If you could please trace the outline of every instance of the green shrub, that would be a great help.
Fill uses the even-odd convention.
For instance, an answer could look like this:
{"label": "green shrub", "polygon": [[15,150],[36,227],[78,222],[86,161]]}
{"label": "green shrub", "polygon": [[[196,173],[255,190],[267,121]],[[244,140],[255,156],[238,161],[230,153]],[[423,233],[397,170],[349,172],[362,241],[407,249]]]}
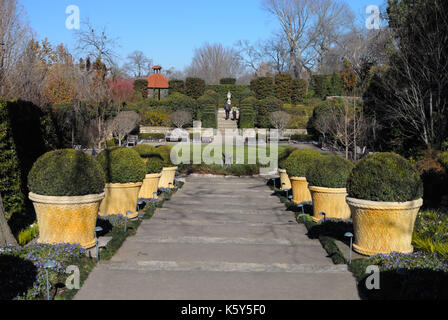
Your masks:
{"label": "green shrub", "polygon": [[295,104],[303,103],[308,87],[308,83],[306,80],[300,79],[293,79],[291,83],[291,101],[294,105]]}
{"label": "green shrub", "polygon": [[284,161],[283,165],[285,169],[290,177],[305,177],[308,169],[313,163],[314,161],[323,156],[319,152],[309,149],[302,149],[294,151],[290,154],[288,158]]}
{"label": "green shrub", "polygon": [[149,158],[146,164],[146,172],[149,174],[156,174],[160,173],[163,169],[164,165],[163,160],[160,156],[153,156]]}
{"label": "green shrub", "polygon": [[202,127],[205,128],[212,128],[216,129],[217,127],[217,114],[216,107],[213,105],[206,105],[203,110],[204,110],[201,114]]}
{"label": "green shrub", "polygon": [[218,97],[220,104],[224,104],[225,101],[227,101],[227,95],[230,90],[232,97],[232,104],[241,105],[241,101],[250,96],[254,96],[254,93],[250,91],[249,85],[224,84],[219,85],[206,85],[205,93],[211,90],[215,92]]}
{"label": "green shrub", "polygon": [[140,133],[139,135],[139,139],[141,140],[150,139],[165,139],[165,134],[161,133]]}
{"label": "green shrub", "polygon": [[169,93],[170,95],[177,92],[183,94],[185,93],[185,82],[182,80],[174,79],[169,81]]}
{"label": "green shrub", "polygon": [[39,233],[39,228],[37,222],[30,227],[20,232],[17,237],[18,243],[20,246],[24,246],[26,245],[37,237],[38,237]]}
{"label": "green shrub", "polygon": [[258,104],[258,108],[256,116],[256,126],[259,128],[270,128],[271,126],[269,117],[271,113],[276,111],[280,111],[283,105],[283,102],[279,99],[275,98],[277,97],[270,96],[263,100],[262,100],[260,104]]}
{"label": "green shrub", "polygon": [[123,184],[130,183],[137,183],[143,181],[146,175],[146,170],[145,163],[139,155],[137,151],[125,148],[117,148],[115,149],[102,151],[97,158],[98,163],[100,164],[105,174],[107,183],[119,183]]}
{"label": "green shrub", "polygon": [[100,168],[93,158],[87,155],[82,152],[69,149],[64,150],[59,150],[47,153],[37,160],[29,174],[28,179],[29,188],[31,192],[41,195],[50,196],[82,196],[92,194],[99,194],[104,192],[105,181],[104,176]]}
{"label": "green shrub", "polygon": [[258,100],[262,100],[266,98],[274,95],[274,82],[272,78],[268,77],[261,77],[255,79],[251,81],[250,86],[251,91],[253,91],[255,95]]}
{"label": "green shrub", "polygon": [[242,105],[239,111],[240,112],[239,119],[239,127],[242,129],[251,129],[255,127],[255,113],[251,105]]}
{"label": "green shrub", "polygon": [[337,156],[324,156],[320,158],[315,160],[310,166],[307,171],[306,176],[310,186],[322,187],[327,188],[346,188],[347,184],[347,180],[354,166],[351,162],[341,157]]}
{"label": "green shrub", "polygon": [[134,91],[140,94],[142,97],[144,99],[148,97],[149,90],[148,85],[148,81],[145,79],[139,79],[134,81]]}
{"label": "green shrub", "polygon": [[423,194],[423,183],[417,170],[413,167],[409,161],[395,153],[376,153],[359,161],[356,167],[351,174],[348,180],[347,186],[350,197],[365,200],[385,202],[404,202],[416,200],[422,198]]}
{"label": "green shrub", "polygon": [[326,75],[314,75],[311,77],[310,86],[310,90],[314,91],[314,96],[324,99],[328,96],[329,90],[330,84],[331,86],[330,77],[332,76]]}
{"label": "green shrub", "polygon": [[302,134],[295,134],[291,136],[291,140],[296,141],[304,141],[308,142],[313,141],[313,137],[312,135]]}
{"label": "green shrub", "polygon": [[289,146],[279,151],[278,158],[279,168],[281,169],[285,169],[285,162],[287,159],[291,154],[293,152],[296,150],[294,147]]}
{"label": "green shrub", "polygon": [[156,150],[162,158],[165,167],[169,167],[173,165],[172,161],[171,160],[171,153],[172,147],[167,145],[163,146],[160,146],[156,148]]}
{"label": "green shrub", "polygon": [[442,164],[444,168],[448,170],[448,151],[443,152],[440,156],[440,159],[439,160],[441,164]]}
{"label": "green shrub", "polygon": [[292,78],[290,74],[277,74],[275,78],[275,97],[282,101],[284,103],[290,103],[291,101],[292,85]]}
{"label": "green shrub", "polygon": [[206,84],[205,81],[199,78],[187,78],[185,84],[185,94],[190,97],[194,99],[197,99],[204,94]]}
{"label": "green shrub", "polygon": [[220,79],[220,84],[223,85],[235,85],[236,83],[236,79],[234,78],[222,78],[224,79]]}
{"label": "green shrub", "polygon": [[145,159],[150,157],[159,155],[159,154],[156,148],[150,145],[146,145],[142,144],[134,147],[132,149],[136,151],[140,156],[141,157]]}
{"label": "green shrub", "polygon": [[116,139],[112,139],[107,141],[106,142],[106,147],[110,149],[111,148],[113,148],[117,146],[117,142]]}

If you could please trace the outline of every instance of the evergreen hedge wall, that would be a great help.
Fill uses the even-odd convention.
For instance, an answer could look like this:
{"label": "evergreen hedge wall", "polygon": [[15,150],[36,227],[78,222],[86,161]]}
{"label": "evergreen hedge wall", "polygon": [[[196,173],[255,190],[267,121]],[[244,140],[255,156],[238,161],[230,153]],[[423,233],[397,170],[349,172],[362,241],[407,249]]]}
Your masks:
{"label": "evergreen hedge wall", "polygon": [[239,125],[240,129],[251,129],[255,127],[255,113],[254,108],[250,105],[242,105],[239,110],[240,114],[239,121]]}
{"label": "evergreen hedge wall", "polygon": [[206,105],[203,110],[203,112],[201,109],[201,115],[202,127],[205,128],[210,128],[217,129],[217,110],[215,106],[213,105]]}

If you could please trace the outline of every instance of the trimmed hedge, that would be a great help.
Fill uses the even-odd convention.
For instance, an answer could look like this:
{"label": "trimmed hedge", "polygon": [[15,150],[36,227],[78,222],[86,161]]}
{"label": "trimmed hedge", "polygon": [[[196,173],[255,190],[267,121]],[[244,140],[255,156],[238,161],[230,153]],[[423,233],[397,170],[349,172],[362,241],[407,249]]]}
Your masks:
{"label": "trimmed hedge", "polygon": [[250,90],[254,92],[255,95],[258,100],[262,100],[266,98],[274,95],[274,82],[272,78],[268,77],[261,77],[255,79],[251,81],[250,86]]}
{"label": "trimmed hedge", "polygon": [[206,85],[205,81],[199,78],[191,78],[191,77],[186,79],[185,86],[185,94],[190,97],[194,99],[197,99],[204,94]]}
{"label": "trimmed hedge", "polygon": [[283,165],[287,172],[290,177],[306,177],[307,171],[309,167],[313,164],[315,160],[323,156],[317,151],[310,149],[301,149],[295,151],[290,154],[288,158],[284,161]]}
{"label": "trimmed hedge", "polygon": [[139,139],[143,140],[148,139],[165,139],[165,134],[161,133],[140,133],[139,135]]}
{"label": "trimmed hedge", "polygon": [[239,117],[239,125],[240,129],[253,129],[255,126],[255,113],[253,107],[249,105],[242,105],[239,111],[240,112]]}
{"label": "trimmed hedge", "polygon": [[300,79],[293,79],[291,82],[291,101],[294,105],[295,104],[303,103],[308,87],[308,83],[306,80]]}
{"label": "trimmed hedge", "polygon": [[182,80],[174,79],[169,81],[169,95],[170,95],[177,92],[183,94],[185,94],[185,82]]}
{"label": "trimmed hedge", "polygon": [[223,85],[235,85],[236,83],[236,79],[234,78],[224,78],[220,79],[220,84]]}
{"label": "trimmed hedge", "polygon": [[385,202],[406,202],[420,199],[423,195],[423,183],[417,170],[413,167],[409,161],[397,154],[393,153],[375,153],[359,161],[357,165],[349,177],[347,185],[348,192],[350,197],[365,200]]}
{"label": "trimmed hedge", "polygon": [[284,74],[279,74],[275,76],[275,97],[282,101],[284,103],[291,103],[292,85],[292,78],[290,74],[282,73]]}
{"label": "trimmed hedge", "polygon": [[223,84],[221,85],[206,85],[206,92],[210,90],[214,91],[218,95],[220,103],[224,103],[227,99],[227,95],[230,90],[232,97],[232,105],[241,105],[243,100],[248,97],[255,95],[250,89],[249,85],[239,85]]}
{"label": "trimmed hedge", "polygon": [[148,81],[145,79],[138,79],[134,81],[134,91],[139,93],[144,99],[148,98],[149,90],[148,85]]}
{"label": "trimmed hedge", "polygon": [[38,159],[29,173],[28,180],[30,191],[37,194],[47,196],[83,196],[93,194],[100,194],[104,192],[105,182],[105,178],[103,172],[97,162],[91,157],[80,151],[76,151],[71,149],[59,150],[47,153]]}
{"label": "trimmed hedge", "polygon": [[213,105],[206,105],[203,112],[201,112],[201,116],[202,126],[204,128],[211,128],[216,129],[217,127],[217,120],[218,122],[216,107]]}
{"label": "trimmed hedge", "polygon": [[103,151],[98,155],[97,160],[105,174],[107,183],[120,183],[124,184],[129,183],[135,183],[142,182],[146,175],[146,170],[145,163],[139,155],[137,151],[125,148],[117,148]]}
{"label": "trimmed hedge", "polygon": [[148,145],[142,145],[144,144],[133,147],[132,149],[136,151],[140,156],[141,157],[145,159],[148,158],[152,158],[150,157],[155,156],[159,155],[159,154],[156,148],[152,146]]}
{"label": "trimmed hedge", "polygon": [[256,127],[261,128],[271,128],[270,118],[269,118],[271,113],[273,112],[280,111],[283,105],[283,103],[281,100],[271,96],[261,101],[261,102],[258,106],[258,108],[256,116]]}
{"label": "trimmed hedge", "polygon": [[337,156],[324,156],[320,158],[315,160],[310,166],[307,171],[306,176],[310,186],[322,187],[327,188],[346,188],[347,184],[347,180],[354,167],[354,165],[349,161],[341,157]]}
{"label": "trimmed hedge", "polygon": [[146,164],[146,172],[149,174],[157,174],[161,172],[162,172],[164,166],[163,161],[163,159],[159,156],[153,156],[149,158]]}
{"label": "trimmed hedge", "polygon": [[167,145],[163,146],[160,146],[156,148],[157,153],[162,157],[164,166],[167,167],[169,167],[173,165],[172,161],[171,160],[171,153],[172,147]]}

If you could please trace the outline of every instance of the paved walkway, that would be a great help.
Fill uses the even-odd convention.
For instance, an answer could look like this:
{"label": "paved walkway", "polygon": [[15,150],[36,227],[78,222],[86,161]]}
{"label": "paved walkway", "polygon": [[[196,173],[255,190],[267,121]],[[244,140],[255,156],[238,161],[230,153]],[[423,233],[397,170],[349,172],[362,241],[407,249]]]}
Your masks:
{"label": "paved walkway", "polygon": [[141,225],[136,236],[128,239],[111,261],[102,263],[94,270],[75,299],[124,299],[139,300],[143,299],[172,300],[251,300],[284,299],[288,300],[309,299],[358,299],[355,281],[345,266],[334,266],[318,241],[308,239],[305,227],[296,223],[293,216],[272,194],[262,178],[221,178],[189,177],[184,187],[151,219]]}

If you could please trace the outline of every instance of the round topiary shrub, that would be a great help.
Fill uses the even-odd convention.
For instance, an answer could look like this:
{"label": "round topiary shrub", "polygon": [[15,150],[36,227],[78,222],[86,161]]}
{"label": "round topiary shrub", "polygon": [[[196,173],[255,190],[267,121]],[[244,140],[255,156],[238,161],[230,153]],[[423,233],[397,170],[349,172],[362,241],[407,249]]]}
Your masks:
{"label": "round topiary shrub", "polygon": [[149,158],[147,163],[146,164],[146,168],[147,174],[157,174],[162,172],[164,166],[162,158],[158,156],[154,156],[150,158]]}
{"label": "round topiary shrub", "polygon": [[40,157],[34,164],[28,176],[28,183],[30,191],[36,194],[46,196],[82,196],[94,194],[100,194],[104,192],[105,182],[105,178],[101,169],[94,159],[82,152],[69,149],[64,150],[59,150],[47,153]]}
{"label": "round topiary shrub", "polygon": [[171,160],[171,153],[172,147],[170,146],[160,146],[156,148],[157,153],[162,157],[163,161],[165,167],[169,167],[174,165],[173,164]]}
{"label": "round topiary shrub", "polygon": [[146,159],[158,154],[157,149],[154,147],[149,145],[145,145],[141,144],[143,145],[139,145],[132,148],[133,150],[137,151],[140,156],[141,157],[145,159]]}
{"label": "round topiary shrub", "polygon": [[317,159],[321,158],[323,156],[319,152],[314,150],[308,149],[300,149],[302,150],[297,150],[291,153],[289,156],[282,164],[290,177],[305,177],[308,169],[313,162]]}
{"label": "round topiary shrub", "polygon": [[143,160],[135,150],[124,148],[117,148],[110,150],[104,150],[98,155],[97,160],[105,174],[107,183],[121,184],[142,182],[146,175],[146,168]]}
{"label": "round topiary shrub", "polygon": [[307,180],[310,186],[328,188],[346,188],[348,178],[354,166],[351,162],[341,157],[337,156],[323,156],[312,163],[308,169],[306,175]]}
{"label": "round topiary shrub", "polygon": [[348,179],[347,186],[349,197],[363,200],[385,202],[406,202],[420,199],[423,195],[423,183],[417,170],[413,167],[409,161],[397,154],[393,153],[376,153],[360,160]]}

